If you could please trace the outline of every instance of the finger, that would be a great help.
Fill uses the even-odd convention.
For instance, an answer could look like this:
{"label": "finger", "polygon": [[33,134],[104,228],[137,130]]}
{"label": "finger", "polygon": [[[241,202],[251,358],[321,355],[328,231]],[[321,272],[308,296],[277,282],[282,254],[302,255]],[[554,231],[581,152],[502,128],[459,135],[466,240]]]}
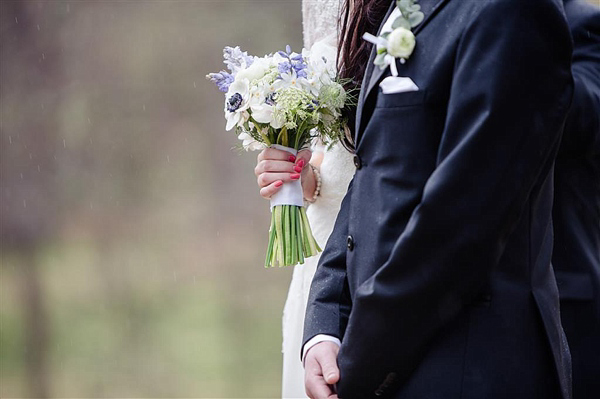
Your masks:
{"label": "finger", "polygon": [[297,164],[302,160],[304,163],[304,165],[308,165],[309,162],[312,156],[312,152],[310,150],[306,149],[299,151],[296,157],[296,164]]}
{"label": "finger", "polygon": [[267,148],[259,153],[258,158],[259,162],[266,159],[277,160],[282,161],[295,162],[296,158],[295,156],[288,152],[274,148]]}
{"label": "finger", "polygon": [[339,371],[336,360],[337,354],[332,351],[323,356],[317,357],[316,359],[320,366],[322,373],[324,379],[327,384],[332,385],[339,381]]}
{"label": "finger", "polygon": [[325,399],[334,393],[330,387],[327,384],[323,378],[320,366],[315,360],[308,362],[305,366],[305,389],[307,394],[310,398],[317,399]]}
{"label": "finger", "polygon": [[302,167],[291,162],[287,161],[280,161],[265,159],[266,160],[259,161],[255,168],[255,175],[257,176],[263,173],[268,172],[276,172],[299,173],[302,171]]}
{"label": "finger", "polygon": [[336,366],[332,366],[331,364],[328,364],[323,367],[323,377],[326,383],[330,385],[332,385],[338,382],[339,380],[339,371]]}
{"label": "finger", "polygon": [[277,192],[278,192],[283,184],[283,181],[279,180],[276,181],[260,189],[260,194],[263,198],[268,199],[269,199]]}
{"label": "finger", "polygon": [[306,392],[309,397],[313,399],[327,399],[335,395],[331,388],[326,384],[322,377],[316,377],[306,382]]}
{"label": "finger", "polygon": [[299,180],[301,175],[298,173],[261,173],[257,178],[258,187],[263,188],[278,180],[280,180],[284,182],[295,181]]}

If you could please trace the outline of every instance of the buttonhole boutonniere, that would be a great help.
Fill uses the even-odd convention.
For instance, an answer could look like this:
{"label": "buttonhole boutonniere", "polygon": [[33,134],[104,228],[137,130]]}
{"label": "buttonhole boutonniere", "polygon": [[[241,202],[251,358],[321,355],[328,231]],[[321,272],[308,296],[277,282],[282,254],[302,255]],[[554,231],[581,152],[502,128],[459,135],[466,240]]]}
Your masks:
{"label": "buttonhole boutonniere", "polygon": [[403,65],[410,56],[416,46],[416,38],[411,29],[422,23],[424,15],[419,4],[416,4],[417,0],[397,0],[395,14],[399,15],[394,20],[390,28],[384,25],[381,35],[377,37],[369,33],[364,34],[363,39],[373,44],[377,45],[377,55],[373,63],[383,69],[390,65],[391,71],[393,76],[398,76],[395,60],[398,57]]}

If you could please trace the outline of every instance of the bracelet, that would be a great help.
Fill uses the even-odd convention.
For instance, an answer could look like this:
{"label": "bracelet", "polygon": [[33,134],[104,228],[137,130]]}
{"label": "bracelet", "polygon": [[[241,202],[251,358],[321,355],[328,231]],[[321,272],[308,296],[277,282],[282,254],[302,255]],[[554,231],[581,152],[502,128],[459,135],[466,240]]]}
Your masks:
{"label": "bracelet", "polygon": [[313,165],[309,163],[309,165],[311,168],[315,177],[316,183],[316,187],[313,195],[311,199],[306,199],[309,203],[313,203],[318,199],[316,198],[320,195],[322,182],[321,176],[318,168]]}

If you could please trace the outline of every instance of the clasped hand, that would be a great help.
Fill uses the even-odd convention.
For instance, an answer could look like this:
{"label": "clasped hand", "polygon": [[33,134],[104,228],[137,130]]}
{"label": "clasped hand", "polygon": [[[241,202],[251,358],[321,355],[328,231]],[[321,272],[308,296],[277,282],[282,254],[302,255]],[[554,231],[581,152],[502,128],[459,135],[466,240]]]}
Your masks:
{"label": "clasped hand", "polygon": [[305,356],[304,362],[305,374],[305,387],[307,395],[312,399],[338,399],[334,386],[339,380],[340,374],[337,364],[337,357],[339,350],[338,344],[328,341],[324,341],[315,345],[308,350]]}
{"label": "clasped hand", "polygon": [[301,179],[304,198],[311,198],[315,190],[316,186],[315,178],[311,168],[308,165],[312,155],[311,150],[300,150],[296,157],[289,152],[273,148],[265,148],[258,156],[257,164],[255,168],[255,173],[260,190],[260,194],[263,198],[270,199],[272,195],[279,191],[282,185],[286,182]]}

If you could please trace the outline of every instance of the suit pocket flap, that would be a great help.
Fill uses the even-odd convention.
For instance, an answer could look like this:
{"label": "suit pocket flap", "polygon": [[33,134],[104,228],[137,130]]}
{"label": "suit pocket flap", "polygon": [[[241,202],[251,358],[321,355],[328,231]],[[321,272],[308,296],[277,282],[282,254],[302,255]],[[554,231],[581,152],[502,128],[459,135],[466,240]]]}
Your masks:
{"label": "suit pocket flap", "polygon": [[561,300],[593,300],[593,288],[591,274],[584,272],[576,272],[556,271],[555,274]]}
{"label": "suit pocket flap", "polygon": [[376,104],[376,108],[389,108],[411,106],[417,105],[421,104],[425,102],[426,94],[426,90],[412,91],[390,94],[383,94],[381,88],[378,88],[379,92],[377,96]]}

